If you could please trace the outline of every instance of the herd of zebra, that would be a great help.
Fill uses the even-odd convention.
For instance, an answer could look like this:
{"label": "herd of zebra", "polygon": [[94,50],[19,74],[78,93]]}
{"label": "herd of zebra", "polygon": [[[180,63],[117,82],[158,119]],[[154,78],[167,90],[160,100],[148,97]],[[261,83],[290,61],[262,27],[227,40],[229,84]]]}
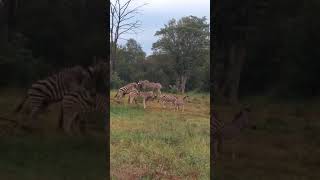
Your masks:
{"label": "herd of zebra", "polygon": [[166,108],[165,104],[169,103],[174,106],[174,110],[177,111],[181,108],[182,108],[182,112],[184,111],[184,107],[187,100],[188,96],[184,96],[183,98],[179,98],[178,96],[169,94],[162,94],[161,91],[162,87],[161,83],[151,82],[147,80],[144,80],[137,83],[136,82],[130,83],[118,89],[117,93],[116,93],[115,97],[118,103],[120,103],[120,101],[124,96],[128,94],[128,103],[131,104],[133,103],[137,104],[137,98],[140,97],[143,99],[143,103],[144,109],[146,108],[146,104],[148,101],[158,99],[158,102],[162,104],[162,108]]}
{"label": "herd of zebra", "polygon": [[[86,68],[78,65],[70,68],[66,68],[57,73],[50,76],[44,79],[34,82],[27,92],[27,94],[21,103],[17,107],[14,112],[19,112],[26,106],[27,113],[29,114],[29,118],[27,124],[34,128],[35,127],[38,114],[47,108],[51,104],[59,102],[61,107],[59,123],[58,128],[69,134],[73,133],[76,130],[81,129],[80,124],[84,129],[86,124],[90,123],[89,119],[84,119],[78,116],[86,113],[93,112],[107,113],[109,106],[106,94],[107,88],[98,91],[98,84],[102,83],[100,79],[104,79],[107,83],[108,71],[108,67],[106,62],[94,62],[94,64]],[[105,117],[103,121],[108,120]],[[105,126],[108,123],[104,122]]]}
{"label": "herd of zebra", "polygon": [[[29,88],[25,97],[15,110],[15,112],[19,112],[27,104],[28,108],[29,118],[31,125],[35,125],[39,113],[47,108],[51,104],[59,102],[61,108],[58,128],[69,134],[73,133],[80,129],[84,131],[86,127],[90,122],[89,118],[81,118],[80,115],[92,112],[99,112],[105,115],[109,109],[109,103],[106,94],[107,88],[101,91],[97,90],[97,84],[101,84],[101,79],[105,79],[109,74],[106,62],[100,62],[86,68],[76,66],[64,69],[61,71],[42,80],[37,81]],[[137,102],[137,97],[142,97],[144,108],[146,108],[146,102],[150,100],[158,99],[164,109],[166,103],[172,104],[177,111],[181,107],[184,112],[184,106],[186,102],[187,96],[180,98],[174,95],[166,94],[161,93],[162,84],[151,82],[147,80],[131,83],[120,88],[115,96],[118,103],[125,95],[129,94],[128,103]],[[244,128],[248,128],[249,124],[248,118],[249,108],[245,108],[235,116],[232,122],[225,124],[220,121],[214,112],[211,116],[211,134],[213,153],[214,160],[217,156],[215,146],[217,146],[217,151],[221,153],[224,140],[230,140],[234,139],[240,135],[240,131]],[[105,126],[103,127],[106,131],[107,117],[103,118]]]}

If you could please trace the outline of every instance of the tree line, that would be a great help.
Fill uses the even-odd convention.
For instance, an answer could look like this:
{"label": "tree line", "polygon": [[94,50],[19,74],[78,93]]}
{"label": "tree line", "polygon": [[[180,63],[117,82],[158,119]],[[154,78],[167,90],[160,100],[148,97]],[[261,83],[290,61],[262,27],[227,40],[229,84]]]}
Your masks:
{"label": "tree line", "polygon": [[320,28],[320,24],[317,18],[320,12],[318,10],[320,5],[318,1],[314,0],[307,1],[289,0],[280,1],[270,0],[249,0],[241,1],[229,0],[223,1],[215,2],[212,18],[214,28],[213,33],[213,48],[214,52],[212,58],[213,84],[214,94],[216,98],[223,102],[232,103],[237,103],[241,97],[256,95],[265,96],[269,96],[277,98],[302,98],[320,96],[320,83],[317,81],[320,74],[319,48],[317,44],[320,37],[318,32]]}
{"label": "tree line", "polygon": [[204,91],[209,92],[210,72],[210,51],[209,44],[210,40],[209,25],[205,17],[201,18],[193,16],[187,16],[177,20],[173,19],[169,21],[167,25],[156,32],[155,35],[159,37],[157,41],[153,43],[153,54],[146,57],[146,53],[142,49],[140,44],[135,39],[129,39],[124,46],[119,45],[116,51],[117,53],[117,60],[115,63],[115,70],[112,74],[111,81],[111,88],[118,88],[122,85],[131,82],[135,82],[146,79],[150,81],[159,82],[163,85],[164,90],[184,93],[186,91]]}
{"label": "tree line", "polygon": [[64,67],[69,67],[78,64],[83,66],[87,66],[92,63],[94,57],[107,58],[107,55],[109,46],[107,38],[106,16],[107,8],[106,2],[101,0],[57,0],[53,1],[49,0],[3,0],[0,6],[0,87],[14,86],[17,87],[25,87],[30,85],[33,81],[47,76],[60,70]]}

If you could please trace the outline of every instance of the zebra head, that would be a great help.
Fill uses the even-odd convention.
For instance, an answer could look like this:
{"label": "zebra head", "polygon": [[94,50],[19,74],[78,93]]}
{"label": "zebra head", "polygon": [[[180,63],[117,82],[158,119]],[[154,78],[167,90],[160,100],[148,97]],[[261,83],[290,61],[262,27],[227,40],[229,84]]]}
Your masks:
{"label": "zebra head", "polygon": [[187,95],[183,97],[183,101],[187,102],[191,102],[189,100],[189,96]]}
{"label": "zebra head", "polygon": [[64,81],[69,83],[66,84],[66,89],[70,90],[74,90],[76,91],[80,90],[84,90],[84,83],[87,81],[85,81],[89,76],[88,72],[83,68],[80,66],[75,66],[73,67],[65,70],[60,73],[63,74]]}
{"label": "zebra head", "polygon": [[138,82],[138,86],[141,90],[141,88],[144,89],[146,88],[146,84],[151,82],[147,81],[149,80],[141,80]]}

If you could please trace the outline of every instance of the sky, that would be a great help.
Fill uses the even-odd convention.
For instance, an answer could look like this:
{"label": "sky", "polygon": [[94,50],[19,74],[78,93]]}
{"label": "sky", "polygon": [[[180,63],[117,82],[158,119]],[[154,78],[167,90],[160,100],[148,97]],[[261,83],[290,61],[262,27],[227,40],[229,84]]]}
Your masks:
{"label": "sky", "polygon": [[[182,17],[191,15],[199,17],[207,16],[209,23],[210,13],[210,0],[135,0],[135,4],[130,7],[134,7],[138,4],[139,5],[146,3],[148,4],[141,8],[141,13],[135,18],[140,20],[142,24],[141,29],[137,35],[133,34],[127,34],[122,36],[122,38],[127,39],[132,38],[136,40],[141,46],[144,51],[148,55],[152,55],[152,44],[157,41],[159,37],[154,36],[155,32],[163,28],[165,24],[167,24],[170,19],[174,18],[177,20]],[[124,44],[127,42],[124,40],[120,40],[120,44]]]}

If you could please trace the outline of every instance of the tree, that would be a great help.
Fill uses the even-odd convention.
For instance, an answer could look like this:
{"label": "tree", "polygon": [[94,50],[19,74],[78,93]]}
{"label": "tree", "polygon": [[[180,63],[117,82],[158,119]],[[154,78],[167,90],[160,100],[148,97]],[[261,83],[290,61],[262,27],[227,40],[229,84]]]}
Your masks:
{"label": "tree", "polygon": [[145,59],[146,54],[142,49],[141,45],[135,40],[133,39],[129,39],[126,44],[123,50],[124,51],[124,55],[127,63],[129,64],[136,63]]}
{"label": "tree", "polygon": [[[142,69],[141,67],[145,58],[146,54],[145,53],[142,49],[140,45],[137,41],[133,39],[129,39],[126,44],[122,47],[120,46],[117,51],[118,51],[118,60],[116,64],[117,66],[117,73],[121,79],[126,81],[127,82],[137,81],[138,80],[136,77],[141,75],[142,73]],[[115,76],[115,72],[114,71],[113,76]]]}
{"label": "tree", "polygon": [[118,40],[122,38],[120,37],[125,34],[131,33],[135,33],[136,34],[139,29],[141,25],[141,21],[137,20],[133,20],[139,12],[141,7],[142,7],[147,4],[144,4],[131,7],[132,3],[133,5],[134,0],[128,0],[123,3],[121,0],[112,0],[114,1],[110,1],[110,55],[111,53],[110,60],[110,64],[111,66],[110,71],[111,75],[115,70],[115,67],[117,59],[117,52]]}
{"label": "tree", "polygon": [[168,24],[163,28],[155,33],[156,36],[162,36],[157,42],[153,44],[153,50],[157,53],[162,53],[170,55],[175,60],[174,65],[175,70],[178,75],[176,82],[178,88],[181,93],[184,93],[187,81],[190,77],[191,74],[194,67],[199,66],[203,62],[204,56],[208,53],[209,45],[209,26],[206,21],[206,17],[200,18],[193,16],[187,16],[189,17],[184,17],[177,21],[174,19],[170,20]]}

